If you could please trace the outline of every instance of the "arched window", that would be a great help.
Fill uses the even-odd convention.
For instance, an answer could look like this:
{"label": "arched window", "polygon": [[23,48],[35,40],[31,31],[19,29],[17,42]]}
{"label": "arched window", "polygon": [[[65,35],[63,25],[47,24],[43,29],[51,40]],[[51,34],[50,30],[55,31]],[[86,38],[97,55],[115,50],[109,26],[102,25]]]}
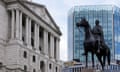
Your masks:
{"label": "arched window", "polygon": [[56,72],[57,72],[58,68],[56,67],[55,71],[56,69]]}
{"label": "arched window", "polygon": [[0,62],[0,70],[2,68],[3,64],[4,63]]}
{"label": "arched window", "polygon": [[36,72],[35,68],[34,70],[33,68],[33,72]]}
{"label": "arched window", "polygon": [[24,71],[27,72],[27,67],[28,66],[24,65]]}
{"label": "arched window", "polygon": [[45,66],[44,61],[40,61],[40,68],[41,72],[45,72]]}

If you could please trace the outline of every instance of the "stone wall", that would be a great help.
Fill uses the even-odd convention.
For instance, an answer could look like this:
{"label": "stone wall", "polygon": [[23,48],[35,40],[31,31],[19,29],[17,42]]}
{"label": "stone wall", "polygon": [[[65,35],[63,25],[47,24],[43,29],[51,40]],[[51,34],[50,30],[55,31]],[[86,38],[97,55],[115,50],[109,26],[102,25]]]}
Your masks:
{"label": "stone wall", "polygon": [[0,66],[0,72],[25,72],[19,68],[13,69],[7,68],[6,66],[2,66],[1,68]]}

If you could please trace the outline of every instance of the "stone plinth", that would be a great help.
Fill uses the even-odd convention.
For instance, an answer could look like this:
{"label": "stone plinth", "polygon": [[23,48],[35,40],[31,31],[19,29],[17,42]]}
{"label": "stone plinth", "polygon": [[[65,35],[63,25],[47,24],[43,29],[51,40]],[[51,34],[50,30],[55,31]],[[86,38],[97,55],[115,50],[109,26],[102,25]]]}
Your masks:
{"label": "stone plinth", "polygon": [[84,68],[86,69],[82,69],[81,72],[95,72],[95,69],[88,69]]}
{"label": "stone plinth", "polygon": [[85,69],[87,68],[83,69],[82,68],[81,72],[103,72],[101,70],[91,69]]}

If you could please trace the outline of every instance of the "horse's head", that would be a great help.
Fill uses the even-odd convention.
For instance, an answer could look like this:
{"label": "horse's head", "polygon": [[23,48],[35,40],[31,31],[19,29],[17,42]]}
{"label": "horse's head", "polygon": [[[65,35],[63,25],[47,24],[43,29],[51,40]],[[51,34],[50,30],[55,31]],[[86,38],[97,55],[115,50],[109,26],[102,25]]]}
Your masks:
{"label": "horse's head", "polygon": [[85,18],[81,18],[80,22],[76,23],[76,26],[79,27],[84,27],[85,28],[89,26],[88,22]]}

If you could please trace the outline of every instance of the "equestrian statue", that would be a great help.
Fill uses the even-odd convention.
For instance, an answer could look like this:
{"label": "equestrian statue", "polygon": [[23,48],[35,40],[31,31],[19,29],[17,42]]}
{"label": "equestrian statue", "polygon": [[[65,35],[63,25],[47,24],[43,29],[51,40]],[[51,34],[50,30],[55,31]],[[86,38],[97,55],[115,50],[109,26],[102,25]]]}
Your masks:
{"label": "equestrian statue", "polygon": [[111,54],[110,56],[111,52],[110,54],[110,48],[105,44],[103,32],[102,28],[99,24],[99,20],[96,20],[95,22],[96,26],[92,28],[94,29],[92,31],[91,27],[88,22],[85,18],[81,18],[80,22],[76,23],[76,26],[79,28],[83,27],[84,29],[85,34],[85,38],[83,44],[84,48],[84,52],[83,55],[85,55],[86,61],[86,67],[88,67],[88,52],[91,53],[92,59],[92,67],[94,67],[94,55],[96,55],[98,60],[99,61],[101,65],[103,70],[104,70],[104,67],[106,63],[106,57],[107,59],[108,65],[110,65],[110,58]]}

